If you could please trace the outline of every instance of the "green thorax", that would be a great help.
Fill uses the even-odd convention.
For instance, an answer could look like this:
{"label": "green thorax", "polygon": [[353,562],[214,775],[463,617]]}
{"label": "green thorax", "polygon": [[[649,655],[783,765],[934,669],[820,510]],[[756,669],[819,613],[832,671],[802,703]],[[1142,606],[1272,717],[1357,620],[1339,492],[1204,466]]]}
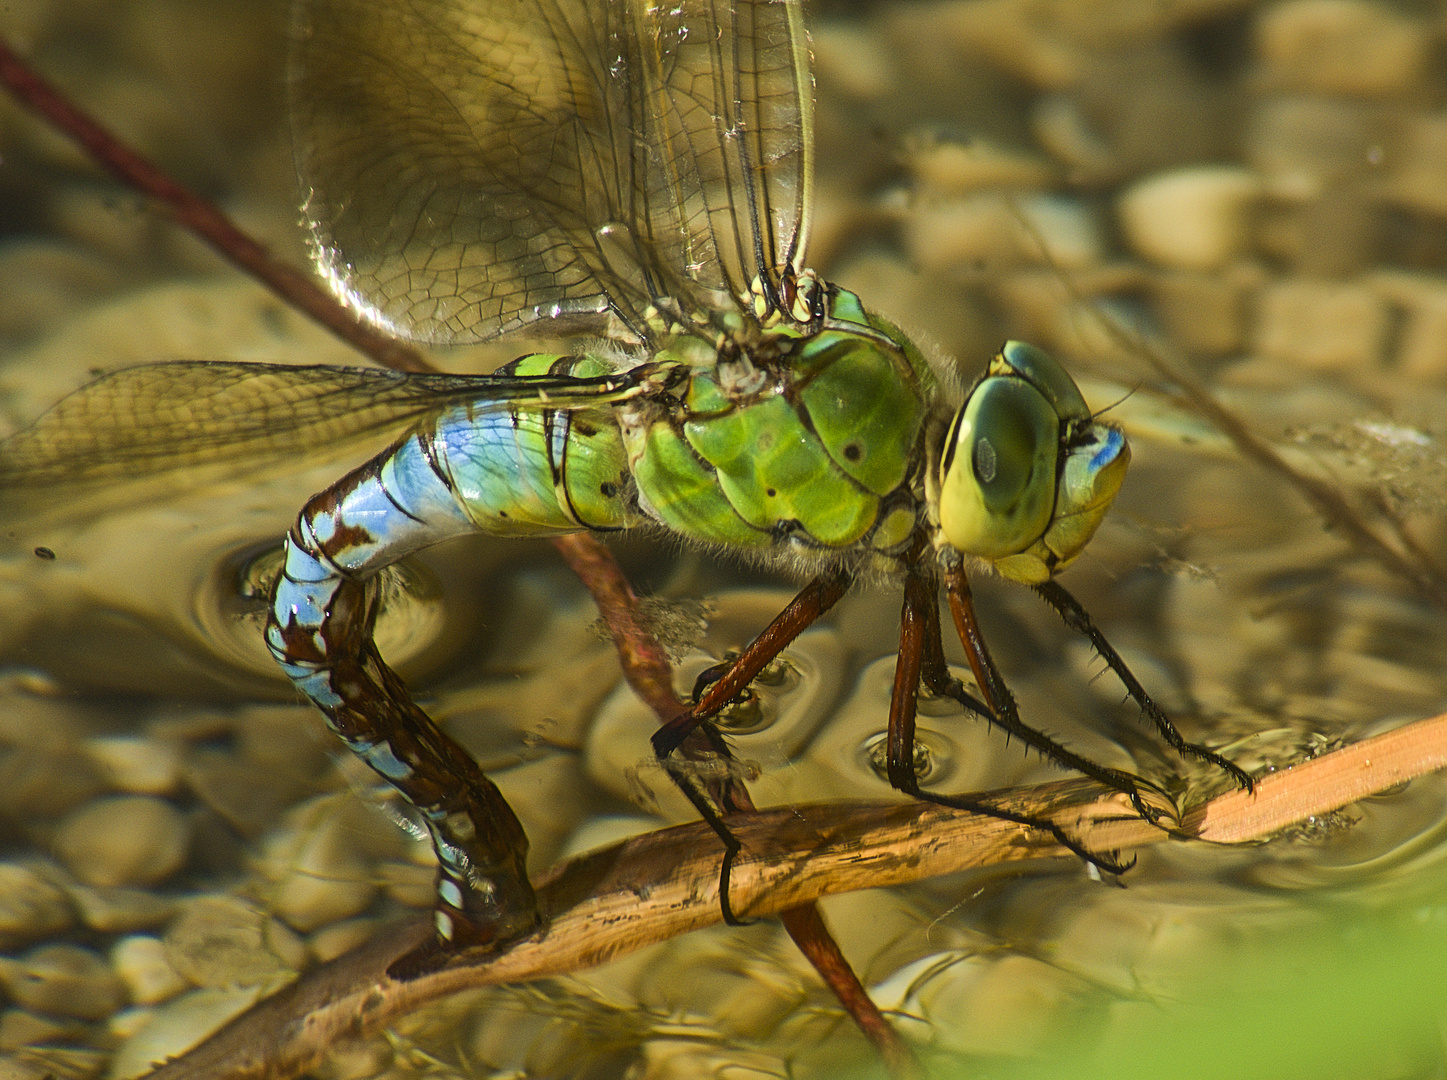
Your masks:
{"label": "green thorax", "polygon": [[663,401],[634,402],[619,410],[623,440],[643,510],[673,530],[700,542],[758,549],[784,541],[812,548],[841,549],[859,546],[892,555],[907,545],[919,519],[922,430],[935,383],[918,350],[891,324],[865,312],[854,294],[831,287],[821,328],[802,335],[790,328],[771,333],[754,345],[720,355],[700,355],[697,342],[675,345],[657,357],[686,365],[691,375]]}

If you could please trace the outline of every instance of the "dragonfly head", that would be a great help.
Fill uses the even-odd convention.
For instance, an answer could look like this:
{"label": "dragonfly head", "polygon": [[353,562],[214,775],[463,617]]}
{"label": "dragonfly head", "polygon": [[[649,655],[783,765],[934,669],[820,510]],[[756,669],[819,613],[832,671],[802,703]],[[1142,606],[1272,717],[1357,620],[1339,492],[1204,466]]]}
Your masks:
{"label": "dragonfly head", "polygon": [[939,522],[946,541],[957,550],[991,562],[1006,577],[1028,584],[1042,583],[1075,559],[1094,533],[1122,483],[1130,457],[1129,447],[1121,430],[1093,418],[1076,384],[1057,361],[1036,347],[1013,341],[1007,342],[954,417],[946,436],[939,471]]}

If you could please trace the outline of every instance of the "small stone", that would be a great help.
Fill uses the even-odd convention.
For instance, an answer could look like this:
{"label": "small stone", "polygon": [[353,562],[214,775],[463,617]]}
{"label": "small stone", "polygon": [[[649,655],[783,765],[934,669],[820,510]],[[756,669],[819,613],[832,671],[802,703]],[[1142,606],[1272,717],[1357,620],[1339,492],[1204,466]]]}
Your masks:
{"label": "small stone", "polygon": [[1283,95],[1266,98],[1257,103],[1242,135],[1244,158],[1262,180],[1266,196],[1292,201],[1316,199],[1333,186],[1357,178],[1365,178],[1373,168],[1373,148],[1382,148],[1391,132],[1378,109],[1359,102],[1304,96]]}
{"label": "small stone", "polygon": [[1237,264],[1220,273],[1185,271],[1164,271],[1151,279],[1150,290],[1155,312],[1171,338],[1181,348],[1189,352],[1212,356],[1224,356],[1239,351],[1245,341],[1248,298],[1265,273],[1251,264]]}
{"label": "small stone", "polygon": [[922,200],[905,221],[905,239],[912,261],[925,271],[967,268],[990,274],[1020,266],[1048,264],[1067,269],[1080,269],[1096,263],[1104,253],[1100,226],[1091,210],[1081,201],[1058,196],[1030,195],[1015,197],[983,192],[957,197]]}
{"label": "small stone", "polygon": [[119,1011],[108,1018],[105,1025],[106,1034],[114,1045],[129,1039],[153,1019],[156,1009],[148,1006],[134,1006]]}
{"label": "small stone", "polygon": [[[78,1021],[65,1021],[15,1008],[0,1011],[0,1051],[13,1051],[25,1047],[62,1042],[75,1041],[86,1036],[86,1026]],[[0,1068],[0,1077],[6,1077],[5,1073]]]}
{"label": "small stone", "polygon": [[13,1001],[24,1008],[45,1013],[88,1020],[102,1019],[126,1004],[126,988],[102,957],[87,948],[68,944],[51,944],[37,947],[17,959],[0,958],[0,981]]}
{"label": "small stone", "polygon": [[313,934],[308,940],[308,946],[313,956],[320,962],[327,962],[352,950],[370,939],[378,928],[378,920],[362,918],[334,923]]}
{"label": "small stone", "polygon": [[1393,304],[1404,311],[1405,321],[1396,339],[1395,369],[1408,378],[1435,383],[1447,382],[1447,277],[1403,271],[1380,271],[1370,276],[1369,283]]}
{"label": "small stone", "polygon": [[1040,94],[1030,114],[1030,125],[1037,142],[1055,159],[1066,167],[1071,180],[1082,184],[1108,182],[1118,178],[1124,167],[1114,150],[1084,114],[1077,96],[1069,93]]}
{"label": "small stone", "polygon": [[169,999],[185,990],[188,984],[170,963],[165,944],[158,938],[146,935],[134,935],[122,939],[112,946],[110,953],[112,966],[129,991],[131,1001],[140,1005],[152,1005]]}
{"label": "small stone", "polygon": [[1173,270],[1217,271],[1249,248],[1251,210],[1263,187],[1258,177],[1250,170],[1233,166],[1199,166],[1153,175],[1127,189],[1118,202],[1118,212],[1126,240],[1139,256]]}
{"label": "small stone", "polygon": [[183,978],[200,987],[274,986],[291,978],[306,960],[306,945],[279,920],[238,897],[202,897],[190,903],[168,930],[164,939],[168,961]]}
{"label": "small stone", "polygon": [[930,132],[922,132],[905,139],[906,161],[917,183],[935,193],[954,194],[998,187],[1038,189],[1051,183],[1054,171],[1048,162],[1037,157],[1004,149],[981,138],[964,141],[942,138]]}
{"label": "small stone", "polygon": [[8,950],[24,942],[55,935],[68,928],[74,922],[74,911],[62,888],[36,870],[23,864],[10,862],[0,864],[0,949]]}
{"label": "small stone", "polygon": [[117,887],[92,887],[76,884],[67,889],[70,897],[85,926],[102,933],[125,933],[156,927],[168,922],[178,908],[178,901],[174,898],[135,888]]}
{"label": "small stone", "polygon": [[151,1018],[117,1049],[112,1059],[108,1076],[112,1080],[132,1080],[154,1070],[157,1065],[188,1050],[229,1020],[251,1006],[261,995],[261,988],[253,986],[227,989],[210,988],[194,990],[157,1008]]}
{"label": "small stone", "polygon": [[133,794],[162,795],[173,793],[179,785],[181,760],[179,748],[175,744],[139,736],[108,736],[85,740],[84,749],[109,785],[116,790]]}
{"label": "small stone", "polygon": [[[33,1060],[38,1057],[47,1070],[43,1080],[54,1080],[58,1077],[63,1077],[67,1080],[97,1080],[102,1077],[110,1057],[109,1051],[74,1045],[45,1047],[38,1055],[32,1050],[22,1056]],[[6,1080],[10,1080],[9,1074],[5,1074]]]}
{"label": "small stone", "polygon": [[75,876],[87,884],[98,886],[151,885],[171,877],[185,862],[190,841],[190,828],[186,816],[165,800],[148,796],[121,796],[95,800],[73,812],[62,822],[55,839],[56,852]]}
{"label": "small stone", "polygon": [[1417,114],[1402,118],[1387,149],[1384,162],[1387,172],[1384,188],[1387,198],[1396,204],[1437,217],[1447,217],[1447,111],[1433,114]]}
{"label": "small stone", "polygon": [[85,756],[73,747],[20,744],[14,749],[0,749],[0,815],[17,821],[30,822],[56,818],[81,805],[102,789],[103,784],[96,770]]}
{"label": "small stone", "polygon": [[1366,285],[1289,278],[1266,286],[1260,294],[1257,320],[1252,346],[1261,355],[1315,370],[1359,370],[1381,366],[1391,321],[1388,307],[1382,297]]}
{"label": "small stone", "polygon": [[1256,54],[1262,66],[1263,81],[1272,86],[1315,93],[1351,95],[1370,98],[1394,97],[1409,92],[1419,81],[1430,53],[1431,42],[1424,23],[1399,14],[1388,5],[1357,0],[1289,0],[1266,7],[1256,24],[1254,38]]}
{"label": "small stone", "polygon": [[1039,88],[1060,89],[1077,83],[1088,61],[1088,54],[1063,28],[1049,19],[1038,18],[1038,9],[1010,0],[953,0],[928,8],[931,31],[961,51],[982,54],[990,61]]}
{"label": "small stone", "polygon": [[232,753],[210,747],[201,747],[187,755],[184,766],[185,783],[202,802],[242,836],[253,839],[271,826],[284,809],[305,793],[305,789],[277,779],[277,770],[239,759]]}
{"label": "small stone", "polygon": [[289,813],[284,828],[267,842],[260,869],[273,882],[267,897],[273,910],[295,929],[305,932],[358,914],[370,904],[377,890],[370,861],[358,855],[358,836],[378,824],[372,811],[350,795],[318,797]]}

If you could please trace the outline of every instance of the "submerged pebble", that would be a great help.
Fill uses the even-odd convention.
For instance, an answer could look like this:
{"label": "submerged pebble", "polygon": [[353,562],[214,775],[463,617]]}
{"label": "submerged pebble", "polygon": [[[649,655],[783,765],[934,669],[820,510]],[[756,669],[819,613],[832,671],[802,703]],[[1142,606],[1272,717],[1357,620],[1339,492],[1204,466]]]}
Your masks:
{"label": "submerged pebble", "polygon": [[68,884],[66,890],[82,921],[88,928],[101,933],[124,933],[161,926],[171,918],[178,906],[178,899],[173,895],[166,895],[140,888],[118,887],[91,887],[74,883]]}
{"label": "submerged pebble", "polygon": [[209,988],[276,986],[292,977],[306,960],[306,945],[278,919],[253,904],[239,898],[218,895],[198,898],[188,903],[178,918],[169,927],[164,938],[166,956],[174,969],[192,985]]}
{"label": "submerged pebble", "polygon": [[1140,256],[1163,267],[1188,271],[1210,271],[1222,269],[1228,262],[1247,251],[1250,240],[1250,214],[1253,202],[1261,195],[1262,183],[1252,171],[1236,166],[1199,166],[1147,177],[1126,190],[1118,202],[1118,212],[1127,241]]}
{"label": "submerged pebble", "polygon": [[1432,41],[1427,23],[1404,14],[1393,5],[1369,0],[1289,0],[1267,6],[1256,20],[1254,36],[1255,54],[1261,66],[1260,78],[1267,84],[1325,94],[1342,94],[1373,98],[1388,98],[1408,93],[1419,81],[1431,53]]}
{"label": "submerged pebble", "polygon": [[1005,188],[1037,191],[1047,186],[1054,176],[1050,163],[1040,157],[1008,149],[980,138],[963,141],[947,139],[926,131],[915,134],[905,144],[907,163],[917,183],[930,192],[949,195],[985,189]]}
{"label": "submerged pebble", "polygon": [[75,876],[89,885],[106,886],[154,884],[171,877],[186,861],[191,834],[186,816],[165,800],[147,796],[117,796],[96,800],[70,814],[61,824],[55,839],[56,852]]}
{"label": "submerged pebble", "polygon": [[159,938],[147,935],[134,935],[120,939],[112,947],[110,953],[111,962],[117,974],[127,987],[130,1000],[137,1005],[153,1005],[167,1000],[186,990],[189,984],[171,964],[165,943]]}
{"label": "submerged pebble", "polygon": [[181,781],[181,755],[178,745],[147,737],[122,735],[92,738],[85,742],[84,749],[111,787],[122,792],[144,795],[166,795],[174,793]]}
{"label": "submerged pebble", "polygon": [[140,1027],[116,1049],[110,1063],[109,1080],[132,1080],[152,1071],[157,1065],[188,1050],[227,1021],[255,1003],[263,995],[261,986],[239,986],[223,988],[205,988],[193,990],[158,1007]]}
{"label": "submerged pebble", "polygon": [[[0,1012],[0,1052],[17,1050],[29,1046],[76,1042],[84,1038],[87,1030],[85,1024],[77,1020],[68,1020],[42,1015],[17,1008],[7,1008]],[[6,1075],[0,1066],[0,1076]]]}
{"label": "submerged pebble", "polygon": [[1353,371],[1375,368],[1383,363],[1391,324],[1390,313],[1382,297],[1367,285],[1304,279],[1286,279],[1269,284],[1261,290],[1252,346],[1264,356],[1283,360],[1307,369]]}
{"label": "submerged pebble", "polygon": [[53,880],[53,876],[36,867],[16,862],[0,862],[0,950],[10,950],[25,942],[59,934],[74,922],[75,914],[64,890]]}
{"label": "submerged pebble", "polygon": [[346,796],[323,796],[299,806],[288,815],[285,827],[273,835],[266,845],[260,868],[271,883],[267,897],[272,910],[297,931],[308,932],[328,923],[355,916],[369,905],[378,888],[369,862],[358,848],[358,832],[373,823],[374,812]]}
{"label": "submerged pebble", "polygon": [[126,987],[104,958],[88,948],[69,944],[50,944],[35,947],[18,958],[0,957],[0,981],[12,1001],[24,1008],[44,1013],[87,1020],[103,1019],[127,1002]]}
{"label": "submerged pebble", "polygon": [[1407,377],[1425,384],[1447,385],[1447,275],[1412,273],[1401,271],[1380,271],[1366,279],[1394,308],[1402,323],[1395,342],[1394,370]]}
{"label": "submerged pebble", "polygon": [[1395,203],[1439,220],[1447,216],[1447,111],[1404,116],[1395,127],[1386,162],[1386,197]]}
{"label": "submerged pebble", "polygon": [[1099,222],[1088,205],[1068,197],[1052,195],[1003,195],[992,191],[952,197],[925,200],[906,219],[906,242],[912,260],[923,269],[937,272],[952,267],[987,269],[992,274],[1022,266],[1049,264],[1079,270],[1099,261],[1104,248]]}

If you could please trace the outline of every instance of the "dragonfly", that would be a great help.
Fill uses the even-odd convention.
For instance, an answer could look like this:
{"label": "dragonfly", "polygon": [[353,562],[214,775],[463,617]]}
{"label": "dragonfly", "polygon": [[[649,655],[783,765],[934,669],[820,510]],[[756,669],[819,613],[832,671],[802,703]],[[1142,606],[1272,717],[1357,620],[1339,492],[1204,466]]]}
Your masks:
{"label": "dragonfly", "polygon": [[[1122,485],[1131,451],[1122,430],[1092,413],[1066,369],[1039,348],[1009,341],[970,387],[857,296],[817,275],[806,263],[812,180],[812,79],[798,0],[309,0],[296,18],[292,112],[315,269],[357,316],[398,337],[436,344],[472,343],[529,330],[577,335],[571,353],[529,353],[487,376],[407,374],[378,369],[210,362],[153,364],[114,372],[83,388],[0,446],[0,491],[117,483],[179,470],[240,468],[365,434],[394,434],[390,446],[308,501],[287,536],[264,631],[269,652],[342,740],[421,813],[439,859],[434,918],[438,948],[502,949],[543,926],[526,867],[527,835],[495,783],[415,702],[373,642],[380,571],[425,547],[466,532],[522,537],[645,529],[790,570],[809,584],[737,659],[701,677],[692,708],[659,727],[652,749],[664,761],[746,687],[784,647],[859,581],[892,581],[904,589],[901,644],[888,723],[886,774],[896,788],[922,799],[1036,825],[1103,870],[1123,870],[1058,827],[979,798],[921,788],[913,727],[920,688],[950,697],[1052,759],[1123,793],[1153,821],[1139,777],[1089,761],[1023,721],[975,618],[968,573],[988,570],[1033,589],[1094,647],[1167,742],[1251,787],[1240,767],[1180,734],[1056,576],[1082,553]],[[943,589],[979,693],[952,676],[944,658],[939,601]],[[718,809],[694,798],[728,846],[733,840]],[[729,921],[726,857],[720,897]]]}

